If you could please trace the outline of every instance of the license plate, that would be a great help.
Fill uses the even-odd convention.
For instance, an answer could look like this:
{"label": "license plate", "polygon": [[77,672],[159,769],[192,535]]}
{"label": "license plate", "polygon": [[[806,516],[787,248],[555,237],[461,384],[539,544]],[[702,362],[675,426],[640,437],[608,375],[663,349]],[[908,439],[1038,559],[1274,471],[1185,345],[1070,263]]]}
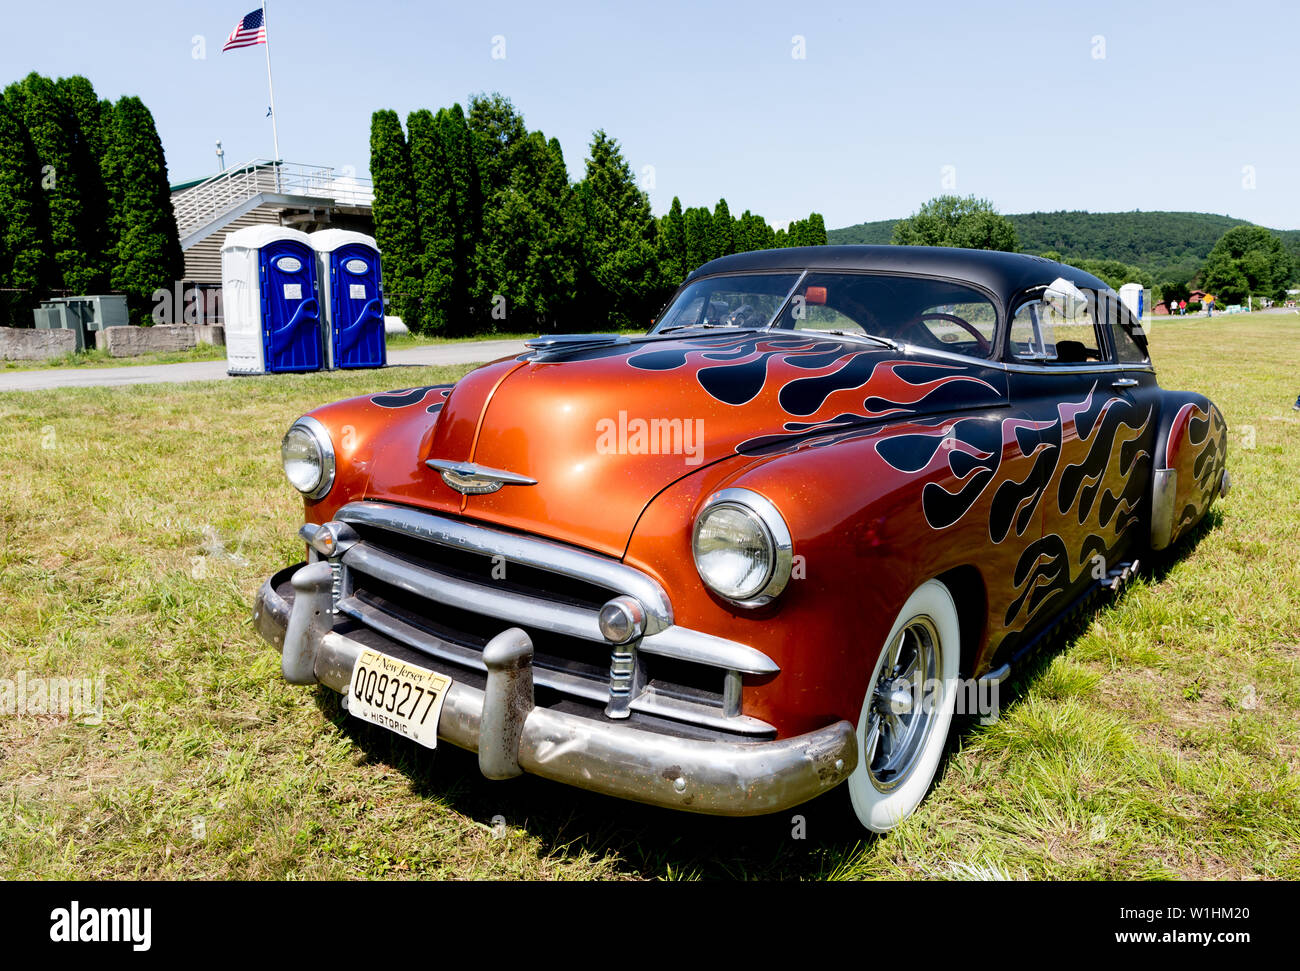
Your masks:
{"label": "license plate", "polygon": [[371,649],[364,649],[354,664],[348,692],[350,714],[399,734],[431,749],[436,748],[438,723],[445,697],[453,682],[446,676],[418,667]]}

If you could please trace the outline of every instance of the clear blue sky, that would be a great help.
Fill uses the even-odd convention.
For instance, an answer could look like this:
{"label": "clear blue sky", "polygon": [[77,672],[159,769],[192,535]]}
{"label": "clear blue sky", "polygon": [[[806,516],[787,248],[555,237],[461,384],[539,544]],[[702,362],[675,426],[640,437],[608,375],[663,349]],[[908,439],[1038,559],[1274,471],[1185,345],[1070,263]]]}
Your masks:
{"label": "clear blue sky", "polygon": [[[619,139],[634,170],[654,166],[653,206],[662,213],[676,194],[685,205],[712,204],[724,194],[734,214],[748,208],[776,222],[820,210],[829,227],[903,215],[942,190],[946,165],[956,192],[989,197],[1002,211],[1167,209],[1221,212],[1277,228],[1300,228],[1300,6],[1293,0],[1270,2],[908,2],[575,3],[559,0],[518,3],[270,0],[269,15],[282,155],[288,160],[367,170],[369,117],[375,108],[438,107],[480,91],[500,91],[514,101],[530,125],[560,139],[572,175],[579,176],[592,130],[602,127]],[[49,75],[86,74],[103,97],[138,93],[155,113],[174,182],[214,172],[213,141],[222,138],[230,164],[272,152],[263,48],[220,53],[223,40],[254,0],[107,3],[95,0],[7,3],[0,41],[0,84],[36,70]],[[794,35],[805,38],[806,58],[792,58]],[[505,59],[492,58],[495,35],[505,37]],[[195,35],[206,40],[206,58],[194,58]]]}

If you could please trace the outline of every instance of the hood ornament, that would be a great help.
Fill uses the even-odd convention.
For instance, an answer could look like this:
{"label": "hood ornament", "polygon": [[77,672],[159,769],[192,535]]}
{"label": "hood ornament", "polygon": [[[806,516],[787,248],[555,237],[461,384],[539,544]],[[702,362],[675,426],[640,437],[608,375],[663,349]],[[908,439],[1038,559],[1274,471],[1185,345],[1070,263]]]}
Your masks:
{"label": "hood ornament", "polygon": [[515,485],[528,486],[537,484],[537,480],[519,474],[462,461],[435,459],[428,459],[426,465],[440,473],[442,479],[450,488],[465,495],[477,495],[494,493],[505,485]]}

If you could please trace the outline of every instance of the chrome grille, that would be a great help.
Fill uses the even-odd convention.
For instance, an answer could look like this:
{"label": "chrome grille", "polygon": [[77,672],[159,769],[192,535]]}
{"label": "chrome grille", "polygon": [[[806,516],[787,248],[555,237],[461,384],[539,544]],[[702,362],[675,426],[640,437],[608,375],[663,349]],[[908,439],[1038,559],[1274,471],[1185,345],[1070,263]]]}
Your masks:
{"label": "chrome grille", "polygon": [[[491,637],[510,626],[522,627],[535,642],[534,675],[537,685],[614,711],[630,711],[755,737],[774,735],[771,725],[740,715],[740,678],[745,674],[772,674],[778,669],[767,656],[746,645],[674,625],[668,596],[652,578],[613,559],[535,537],[515,534],[390,503],[360,502],[347,505],[335,517],[354,528],[361,540],[345,551],[338,611],[401,643],[471,670],[483,672],[482,648]],[[634,596],[646,607],[646,634],[638,641],[617,648],[602,637],[597,620],[600,606],[619,594]]]}

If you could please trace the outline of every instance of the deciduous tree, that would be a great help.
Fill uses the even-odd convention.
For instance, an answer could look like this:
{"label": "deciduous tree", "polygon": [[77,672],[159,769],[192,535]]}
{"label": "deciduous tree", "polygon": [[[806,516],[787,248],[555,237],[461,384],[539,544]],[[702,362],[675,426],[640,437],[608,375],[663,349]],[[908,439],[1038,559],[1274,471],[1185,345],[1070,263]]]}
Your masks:
{"label": "deciduous tree", "polygon": [[1253,226],[1240,226],[1226,231],[1210,252],[1200,276],[1201,287],[1216,295],[1216,304],[1243,303],[1248,295],[1264,296],[1274,299],[1286,299],[1286,285],[1296,271],[1292,258],[1278,237],[1264,228]]}
{"label": "deciduous tree", "polygon": [[991,202],[971,196],[963,197],[945,195],[934,198],[922,205],[918,211],[894,225],[891,242],[903,245],[949,246],[966,248],[1015,251],[1018,245],[1015,230],[1010,221],[998,214]]}

